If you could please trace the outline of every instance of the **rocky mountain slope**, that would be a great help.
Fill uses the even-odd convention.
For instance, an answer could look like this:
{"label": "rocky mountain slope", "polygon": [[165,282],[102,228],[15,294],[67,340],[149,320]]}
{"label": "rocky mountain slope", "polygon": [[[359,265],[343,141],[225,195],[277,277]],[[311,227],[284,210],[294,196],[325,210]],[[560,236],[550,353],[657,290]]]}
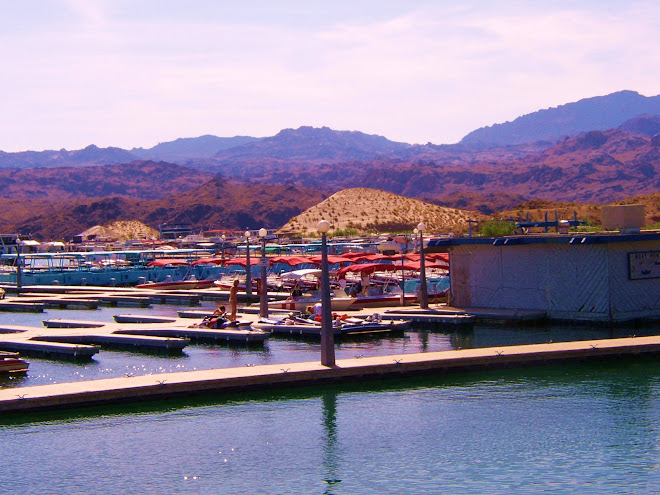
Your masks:
{"label": "rocky mountain slope", "polygon": [[124,196],[115,196],[100,198],[78,198],[74,200],[50,201],[41,199],[27,200],[0,199],[0,232],[15,232],[32,235],[36,240],[67,240],[93,226],[121,220],[137,220],[153,228],[163,223],[188,223],[196,231],[213,228],[241,229],[278,228],[294,216],[328,197],[319,191],[288,186],[255,184],[228,181],[217,177],[191,190],[156,199],[140,199]]}
{"label": "rocky mountain slope", "polygon": [[[184,221],[200,228],[281,227],[292,217],[340,190],[367,187],[441,206],[476,210],[484,214],[511,209],[527,201],[606,203],[660,191],[660,114],[647,113],[656,108],[658,97],[647,98],[630,91],[589,99],[536,113],[496,128],[498,133],[515,134],[524,142],[539,128],[555,136],[551,140],[492,147],[488,132],[480,132],[455,145],[411,145],[357,132],[307,127],[287,129],[269,138],[203,136],[160,144],[150,150],[88,147],[83,150],[0,153],[0,230],[29,232],[46,237],[72,235],[93,225],[119,219],[134,218],[155,226],[163,222]],[[135,159],[151,154],[184,161],[186,165]],[[588,131],[557,139],[557,132],[574,132],[587,126]],[[379,228],[391,220],[372,218],[369,223]],[[616,121],[618,128],[600,129],[596,127]],[[624,116],[634,114],[632,120],[619,122]]]}
{"label": "rocky mountain slope", "polygon": [[633,91],[621,91],[608,95],[583,99],[576,102],[538,111],[519,117],[513,121],[484,127],[471,132],[461,140],[461,144],[475,144],[491,146],[504,146],[543,140],[552,141],[567,136],[573,136],[580,133],[597,130],[602,131],[618,127],[627,120],[643,114],[660,114],[660,96],[647,97]]}
{"label": "rocky mountain slope", "polygon": [[361,232],[369,231],[386,232],[411,232],[420,222],[424,222],[429,232],[447,232],[462,233],[468,230],[468,220],[480,220],[486,217],[479,213],[440,206],[370,188],[352,188],[340,191],[289,220],[279,231],[285,233],[309,235],[316,232],[318,222],[323,219],[328,220],[331,225],[331,231],[351,229]]}
{"label": "rocky mountain slope", "polygon": [[195,188],[214,177],[214,174],[164,162],[136,161],[131,163],[98,166],[49,168],[34,168],[15,170],[0,169],[0,182],[4,185],[0,190],[0,198],[19,198],[59,200],[86,197],[94,198],[119,195],[133,198],[150,199],[161,198],[179,191],[185,191]]}

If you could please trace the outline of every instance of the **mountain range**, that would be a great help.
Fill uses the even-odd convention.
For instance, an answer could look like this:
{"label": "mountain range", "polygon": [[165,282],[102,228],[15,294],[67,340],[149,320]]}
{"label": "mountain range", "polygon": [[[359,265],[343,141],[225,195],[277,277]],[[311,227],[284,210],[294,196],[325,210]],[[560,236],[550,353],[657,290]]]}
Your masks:
{"label": "mountain range", "polygon": [[38,237],[69,237],[97,223],[134,218],[153,226],[164,222],[187,221],[197,228],[276,228],[333,193],[348,188],[369,187],[447,207],[476,210],[487,215],[531,200],[606,203],[636,195],[652,194],[660,189],[660,97],[645,97],[629,90],[534,112],[510,122],[475,130],[458,143],[449,145],[401,143],[360,132],[308,127],[285,129],[271,137],[259,138],[246,136],[183,138],[147,149],[98,148],[92,144],[83,150],[6,153],[0,151],[0,178],[4,186],[0,191],[0,231],[29,232]]}

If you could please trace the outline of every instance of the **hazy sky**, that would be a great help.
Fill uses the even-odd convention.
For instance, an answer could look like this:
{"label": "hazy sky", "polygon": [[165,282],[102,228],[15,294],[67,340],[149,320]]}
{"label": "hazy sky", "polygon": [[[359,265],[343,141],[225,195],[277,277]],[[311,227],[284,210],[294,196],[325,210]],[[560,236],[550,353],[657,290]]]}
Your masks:
{"label": "hazy sky", "polygon": [[238,135],[272,136],[282,129],[308,125],[360,131],[410,143],[453,143],[475,128],[509,120],[540,109],[629,88],[649,97],[660,93],[660,4],[656,1],[528,1],[358,0],[244,1],[202,0],[0,0],[0,95],[0,150],[80,149],[86,146],[152,147],[159,142],[208,134],[226,137]]}

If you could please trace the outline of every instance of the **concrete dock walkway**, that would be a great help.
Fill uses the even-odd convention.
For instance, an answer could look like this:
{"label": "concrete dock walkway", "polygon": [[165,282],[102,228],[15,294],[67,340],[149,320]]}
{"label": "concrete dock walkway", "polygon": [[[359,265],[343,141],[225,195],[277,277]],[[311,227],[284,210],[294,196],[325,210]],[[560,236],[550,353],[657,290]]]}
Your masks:
{"label": "concrete dock walkway", "polygon": [[214,393],[244,392],[254,390],[383,378],[421,374],[444,373],[496,368],[515,367],[660,353],[660,336],[627,338],[471,349],[338,360],[335,367],[326,367],[317,362],[309,362],[146,375],[0,390],[0,413],[70,408],[108,403],[131,402]]}

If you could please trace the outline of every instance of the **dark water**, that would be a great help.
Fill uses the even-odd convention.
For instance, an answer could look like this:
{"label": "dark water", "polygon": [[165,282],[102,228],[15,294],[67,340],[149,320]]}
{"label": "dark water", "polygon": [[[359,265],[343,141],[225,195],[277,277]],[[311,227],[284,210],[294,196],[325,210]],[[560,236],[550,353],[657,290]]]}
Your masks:
{"label": "dark water", "polygon": [[[76,363],[29,357],[30,369],[27,375],[10,378],[0,378],[0,387],[19,387],[123,376],[127,374],[139,375],[253,365],[320,360],[320,341],[288,339],[272,336],[264,346],[239,347],[223,344],[196,344],[188,346],[178,355],[152,354],[106,350],[102,350],[89,361]],[[384,338],[349,339],[337,342],[336,359],[407,353],[427,352],[467,348],[578,340],[598,339],[660,333],[660,326],[639,329],[629,328],[572,327],[554,325],[534,327],[494,326],[476,326],[473,331],[464,331],[445,333],[420,329],[412,329],[403,335]],[[39,314],[0,313],[0,324],[42,326],[42,320],[58,318],[104,321],[112,321],[115,314],[136,313],[166,316],[176,316],[179,306],[156,306],[147,309],[105,308],[97,310],[52,310]]]}
{"label": "dark water", "polygon": [[303,390],[273,395],[262,393],[192,402],[175,401],[133,408],[94,410],[47,420],[44,415],[23,417],[20,423],[0,426],[4,457],[0,484],[7,493],[324,493],[349,494],[382,493],[656,493],[660,485],[658,438],[660,431],[660,364],[654,359],[635,360],[471,374]]}
{"label": "dark water", "polygon": [[[660,493],[660,359],[634,358],[615,361],[474,373],[226,396],[16,416],[0,419],[3,465],[0,471],[0,491],[7,493],[199,493],[203,494],[264,493],[331,493],[338,494],[411,493]],[[32,359],[29,376],[10,385],[19,386],[138,373],[319,359],[317,343],[272,339],[263,350],[222,346],[190,346],[178,357],[102,351],[92,363],[74,364]],[[415,330],[399,338],[339,343],[336,357],[429,351],[457,348],[653,333],[657,330],[552,327],[533,328],[477,327],[473,332],[446,334]],[[92,318],[65,312],[40,317]],[[102,319],[118,311],[114,309],[96,313]],[[162,314],[173,308],[156,308]]]}

